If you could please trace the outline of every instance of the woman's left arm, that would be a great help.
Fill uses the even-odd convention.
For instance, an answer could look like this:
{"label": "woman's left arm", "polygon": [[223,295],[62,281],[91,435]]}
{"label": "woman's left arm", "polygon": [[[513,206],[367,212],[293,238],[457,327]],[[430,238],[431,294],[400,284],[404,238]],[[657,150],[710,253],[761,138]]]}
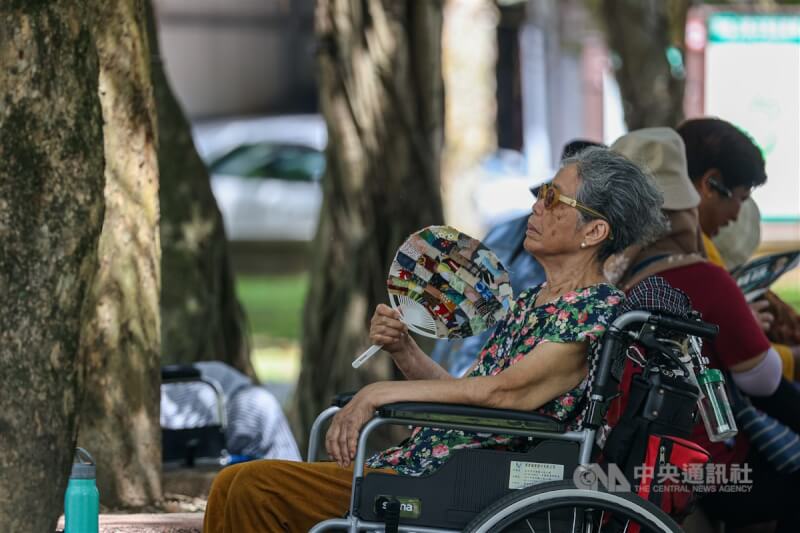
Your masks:
{"label": "woman's left arm", "polygon": [[545,342],[538,345],[532,352],[504,371],[494,376],[481,376],[450,380],[424,380],[397,382],[378,382],[366,386],[336,415],[326,437],[326,447],[330,456],[342,466],[347,466],[355,456],[359,433],[364,424],[371,419],[377,406],[403,401],[412,401],[465,404],[493,408],[501,408],[530,411],[567,392],[580,384],[587,372],[587,342],[565,343]]}

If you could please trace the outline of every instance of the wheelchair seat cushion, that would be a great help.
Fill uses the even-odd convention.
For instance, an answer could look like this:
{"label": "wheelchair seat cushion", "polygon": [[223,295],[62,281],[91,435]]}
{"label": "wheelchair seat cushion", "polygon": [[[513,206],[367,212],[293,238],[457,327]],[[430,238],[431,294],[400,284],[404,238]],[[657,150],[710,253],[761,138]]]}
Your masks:
{"label": "wheelchair seat cushion", "polygon": [[[535,304],[540,287],[523,292],[505,318],[501,320],[487,343],[478,355],[478,360],[469,377],[497,375],[532,353],[539,344],[545,342],[584,342],[588,343],[587,360],[591,364],[599,350],[599,339],[615,316],[617,307],[624,294],[608,284],[598,284],[566,293],[556,300],[539,306]],[[492,448],[514,451],[524,450],[527,445],[527,438],[505,435],[477,434],[453,429],[419,428],[414,429],[411,437],[400,445],[383,451],[368,459],[367,464],[373,468],[392,468],[403,475],[420,475],[435,471],[447,460],[453,451],[460,449]],[[578,386],[538,408],[535,412],[564,423],[572,429],[579,429],[581,421],[583,398],[590,380],[589,373]]]}

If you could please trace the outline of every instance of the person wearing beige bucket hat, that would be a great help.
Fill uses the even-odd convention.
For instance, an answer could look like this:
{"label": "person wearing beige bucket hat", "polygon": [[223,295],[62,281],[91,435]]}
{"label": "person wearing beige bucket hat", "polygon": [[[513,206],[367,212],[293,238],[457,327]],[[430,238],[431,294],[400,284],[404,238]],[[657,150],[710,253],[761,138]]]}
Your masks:
{"label": "person wearing beige bucket hat", "polygon": [[[732,379],[746,395],[768,397],[773,395],[781,383],[781,361],[758,324],[735,281],[724,269],[706,260],[698,209],[701,203],[701,194],[689,178],[683,141],[676,131],[669,128],[648,128],[630,132],[612,144],[611,149],[622,154],[651,172],[665,199],[663,212],[670,222],[670,230],[648,246],[628,249],[616,263],[606,265],[607,276],[611,265],[615,268],[619,286],[627,290],[646,277],[656,274],[688,295],[694,309],[700,312],[704,320],[719,325],[720,333],[715,339],[705,343],[703,350],[712,367],[729,371]],[[717,498],[706,510],[713,518],[740,525],[777,519],[780,524],[798,524],[798,507],[790,504],[786,493],[791,493],[798,479],[775,472],[744,436],[737,436],[732,443],[711,443],[702,422],[695,426],[691,439],[711,453],[711,462],[732,471],[732,466],[748,462],[752,468],[753,487],[750,494],[737,494],[741,498],[732,506],[745,512],[732,512],[723,497]]]}
{"label": "person wearing beige bucket hat", "polygon": [[619,138],[611,145],[611,149],[624,155],[644,169],[650,171],[664,197],[663,209],[673,211],[695,208],[700,204],[700,197],[689,177],[687,171],[686,149],[682,140],[675,130],[665,127],[654,127],[637,130]]}
{"label": "person wearing beige bucket hat", "polygon": [[672,128],[656,127],[633,131],[617,139],[609,148],[627,157],[651,174],[664,198],[663,210],[670,223],[670,233],[660,240],[646,246],[632,247],[612,258],[605,265],[606,276],[611,282],[622,283],[620,288],[627,289],[651,274],[654,268],[661,269],[656,258],[663,257],[673,267],[705,261],[705,253],[699,225],[697,208],[700,198],[686,171],[687,166],[684,145],[679,135]]}

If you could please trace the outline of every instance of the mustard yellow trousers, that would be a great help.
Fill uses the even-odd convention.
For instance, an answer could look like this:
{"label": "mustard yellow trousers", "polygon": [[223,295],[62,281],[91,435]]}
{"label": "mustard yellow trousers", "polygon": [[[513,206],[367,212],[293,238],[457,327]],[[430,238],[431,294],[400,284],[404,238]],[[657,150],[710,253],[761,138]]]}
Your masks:
{"label": "mustard yellow trousers", "polygon": [[[324,520],[343,517],[349,508],[353,472],[352,467],[342,468],[333,462],[320,462],[310,463],[276,460],[261,460],[230,466],[222,470],[214,480],[209,494],[203,529],[203,533],[307,533],[311,527]],[[369,472],[394,472],[390,470],[365,469]]]}

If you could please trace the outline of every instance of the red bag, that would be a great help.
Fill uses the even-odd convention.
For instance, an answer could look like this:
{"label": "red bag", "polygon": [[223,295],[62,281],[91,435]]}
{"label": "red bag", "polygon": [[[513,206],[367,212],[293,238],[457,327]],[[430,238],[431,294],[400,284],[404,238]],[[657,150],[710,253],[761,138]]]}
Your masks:
{"label": "red bag", "polygon": [[[661,376],[647,376],[634,372],[623,397],[624,407],[607,439],[602,455],[606,462],[615,464],[622,469],[634,492],[657,506],[679,522],[691,512],[695,496],[694,484],[704,481],[704,467],[710,458],[709,453],[699,445],[685,438],[690,435],[695,419],[696,397]],[[632,528],[628,530],[636,533],[639,528]]]}
{"label": "red bag", "polygon": [[[702,481],[702,477],[698,479],[695,472],[702,473],[704,466],[710,459],[709,453],[696,443],[677,437],[652,434],[648,437],[645,457],[639,475],[635,477],[639,485],[635,489],[639,496],[651,502],[667,513],[679,522],[692,511],[695,498],[694,488],[691,481]],[[632,533],[639,533],[639,526],[632,527],[628,530]]]}

